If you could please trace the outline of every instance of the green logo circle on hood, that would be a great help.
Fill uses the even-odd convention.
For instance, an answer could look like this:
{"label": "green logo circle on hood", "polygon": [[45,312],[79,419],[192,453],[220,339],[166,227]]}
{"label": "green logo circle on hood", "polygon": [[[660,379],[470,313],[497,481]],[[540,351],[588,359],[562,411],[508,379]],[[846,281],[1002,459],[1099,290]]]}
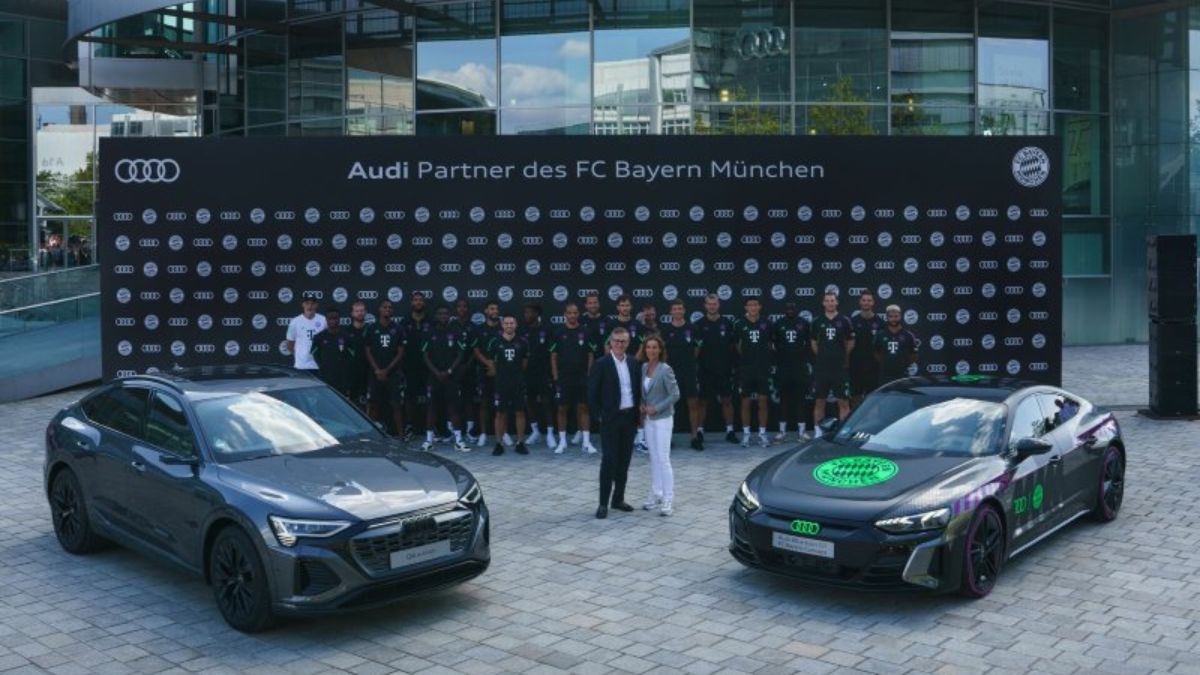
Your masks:
{"label": "green logo circle on hood", "polygon": [[888,481],[897,475],[899,471],[898,465],[889,459],[869,456],[852,456],[838,458],[821,463],[813,471],[813,478],[823,485],[839,488],[856,488],[872,486]]}

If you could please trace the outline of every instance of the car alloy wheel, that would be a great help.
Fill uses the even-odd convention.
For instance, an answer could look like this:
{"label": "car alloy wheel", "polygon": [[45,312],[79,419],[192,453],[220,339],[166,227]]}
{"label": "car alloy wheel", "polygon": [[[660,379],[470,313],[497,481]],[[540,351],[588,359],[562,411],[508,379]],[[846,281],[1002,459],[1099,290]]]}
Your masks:
{"label": "car alloy wheel", "polygon": [[241,530],[231,527],[222,531],[218,536],[210,556],[210,577],[217,605],[223,617],[235,629],[245,632],[257,632],[269,627],[273,621],[270,609],[269,589],[260,559],[252,544]]}
{"label": "car alloy wheel", "polygon": [[77,479],[70,470],[63,470],[54,478],[50,492],[50,503],[54,530],[61,547],[69,553],[78,554],[88,553],[96,549],[102,541],[91,529],[82,495]]}
{"label": "car alloy wheel", "polygon": [[998,511],[991,504],[983,504],[977,511],[968,529],[964,546],[964,574],[962,586],[963,593],[969,597],[982,598],[990,593],[998,577],[1004,560],[1005,538],[1004,527]]}
{"label": "car alloy wheel", "polygon": [[1119,511],[1123,500],[1125,464],[1121,451],[1114,447],[1110,447],[1105,452],[1100,474],[1097,506],[1094,512],[1095,517],[1102,522],[1107,522],[1115,519]]}

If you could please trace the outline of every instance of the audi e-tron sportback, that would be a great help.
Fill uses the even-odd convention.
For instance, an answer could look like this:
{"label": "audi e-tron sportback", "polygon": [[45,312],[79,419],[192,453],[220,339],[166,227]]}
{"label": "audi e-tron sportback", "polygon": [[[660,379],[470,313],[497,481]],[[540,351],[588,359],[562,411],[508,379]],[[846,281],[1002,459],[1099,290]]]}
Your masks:
{"label": "audi e-tron sportback", "polygon": [[489,517],[478,482],[465,468],[433,454],[410,452],[379,429],[333,389],[299,371],[257,366],[228,366],[127,377],[101,387],[56,414],[46,430],[45,486],[57,539],[65,551],[82,555],[110,540],[176,564],[201,576],[211,585],[220,614],[235,628],[249,633],[267,628],[277,614],[316,614],[381,605],[408,595],[465,581],[485,572],[490,562]]}
{"label": "audi e-tron sportback", "polygon": [[824,435],[798,448],[781,453],[756,467],[739,487],[729,511],[731,554],[743,564],[819,583],[882,590],[960,591],[971,598],[989,594],[1006,561],[1065,525],[1087,514],[1107,523],[1117,516],[1123,498],[1126,449],[1117,420],[1109,413],[1059,388],[1008,379],[968,375],[945,378],[910,378],[893,382],[872,393],[840,427],[832,423]]}

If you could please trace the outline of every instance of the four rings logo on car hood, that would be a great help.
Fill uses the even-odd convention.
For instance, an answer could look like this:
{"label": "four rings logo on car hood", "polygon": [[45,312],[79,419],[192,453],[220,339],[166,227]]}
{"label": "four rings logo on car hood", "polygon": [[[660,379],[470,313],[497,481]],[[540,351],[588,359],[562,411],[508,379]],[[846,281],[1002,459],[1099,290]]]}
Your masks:
{"label": "four rings logo on car hood", "polygon": [[179,165],[174,159],[120,159],[114,167],[114,174],[118,181],[125,184],[134,183],[173,183],[181,176],[181,170]]}

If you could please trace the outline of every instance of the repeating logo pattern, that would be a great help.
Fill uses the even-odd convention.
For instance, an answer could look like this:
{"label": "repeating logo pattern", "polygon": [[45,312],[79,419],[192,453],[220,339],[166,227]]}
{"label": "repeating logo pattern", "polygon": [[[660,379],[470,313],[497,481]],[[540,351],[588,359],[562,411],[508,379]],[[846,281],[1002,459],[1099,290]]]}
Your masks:
{"label": "repeating logo pattern", "polygon": [[[120,176],[159,176],[158,165],[142,164],[146,146],[109,145],[100,223],[105,377],[156,367],[232,361],[287,361],[282,334],[303,292],[316,292],[322,306],[337,305],[346,317],[351,302],[362,300],[372,315],[383,297],[405,306],[414,293],[424,293],[431,303],[466,300],[476,314],[489,299],[516,313],[525,302],[539,302],[556,322],[563,302],[599,292],[608,311],[621,293],[633,295],[635,308],[652,301],[665,319],[669,301],[679,298],[693,314],[710,292],[719,295],[725,314],[739,316],[744,299],[756,296],[774,319],[789,300],[810,316],[820,311],[823,292],[838,292],[843,313],[853,312],[863,289],[877,294],[877,310],[898,303],[905,322],[922,342],[919,373],[979,372],[1058,382],[1061,286],[1057,188],[1044,178],[1030,189],[1007,175],[1038,176],[1040,160],[1023,139],[954,139],[971,161],[954,173],[933,167],[863,184],[870,167],[853,165],[817,186],[756,182],[711,186],[670,183],[639,193],[616,181],[547,189],[545,184],[517,180],[492,187],[450,181],[413,187],[381,184],[351,192],[304,162],[270,161],[240,145],[223,141],[219,150],[201,148],[209,141],[165,143],[161,179],[125,182]],[[797,139],[735,139],[757,153],[812,157],[910,155],[885,139],[841,139],[864,147],[854,150]],[[620,147],[620,155],[648,161],[687,153],[713,157],[725,151],[703,139],[644,138]],[[369,149],[382,155],[412,155],[415,146],[454,160],[457,146],[440,147],[435,139],[414,139],[402,152],[373,138]],[[551,152],[547,138],[500,139],[518,162]],[[166,179],[184,174],[193,180],[199,175],[223,176],[220,190],[188,190]],[[267,165],[283,173],[277,181],[254,181]],[[361,155],[369,146],[346,139],[346,157]],[[338,157],[322,157],[322,164],[337,165]]]}

